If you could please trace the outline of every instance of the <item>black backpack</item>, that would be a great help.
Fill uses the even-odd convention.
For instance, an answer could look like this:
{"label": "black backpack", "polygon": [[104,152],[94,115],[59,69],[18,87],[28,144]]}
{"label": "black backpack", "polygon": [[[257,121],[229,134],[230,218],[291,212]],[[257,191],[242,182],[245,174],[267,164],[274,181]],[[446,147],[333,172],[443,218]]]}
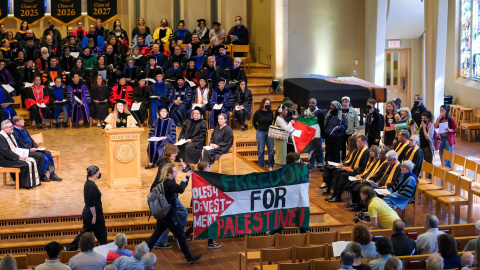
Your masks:
{"label": "black backpack", "polygon": [[384,116],[383,114],[379,113],[379,126],[380,132],[383,131],[384,131],[384,125],[385,121]]}
{"label": "black backpack", "polygon": [[152,215],[157,219],[161,219],[165,217],[168,213],[171,207],[171,206],[168,202],[165,196],[164,189],[163,180],[162,182],[155,186],[152,190],[147,197],[147,201]]}

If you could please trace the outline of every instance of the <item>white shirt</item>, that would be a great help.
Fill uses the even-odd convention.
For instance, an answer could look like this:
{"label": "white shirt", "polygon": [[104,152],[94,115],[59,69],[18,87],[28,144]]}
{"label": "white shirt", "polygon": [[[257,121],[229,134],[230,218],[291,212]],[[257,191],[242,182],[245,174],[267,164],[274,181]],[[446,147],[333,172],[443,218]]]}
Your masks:
{"label": "white shirt", "polygon": [[418,237],[416,241],[416,249],[418,254],[426,254],[437,253],[438,251],[438,243],[437,239],[439,235],[446,234],[442,231],[438,231],[440,230],[437,228],[430,228],[424,233],[418,236]]}
{"label": "white shirt", "polygon": [[46,259],[45,262],[46,263],[41,264],[34,268],[37,270],[70,270],[71,268],[69,266],[62,263],[61,263],[59,259],[54,260],[50,260]]}

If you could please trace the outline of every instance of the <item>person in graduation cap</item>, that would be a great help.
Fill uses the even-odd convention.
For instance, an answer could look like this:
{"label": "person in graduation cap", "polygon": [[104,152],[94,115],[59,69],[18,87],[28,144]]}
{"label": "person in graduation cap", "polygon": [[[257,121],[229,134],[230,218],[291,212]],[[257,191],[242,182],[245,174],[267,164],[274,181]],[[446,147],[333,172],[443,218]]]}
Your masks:
{"label": "person in graduation cap", "polygon": [[114,109],[112,113],[110,113],[104,121],[105,126],[103,127],[106,129],[118,128],[135,127],[137,126],[137,122],[133,116],[129,111],[127,107],[127,102],[122,99],[116,99],[114,105]]}
{"label": "person in graduation cap", "polygon": [[[217,121],[219,113],[224,113],[227,117],[227,121],[230,114],[230,110],[233,105],[230,100],[232,94],[230,89],[225,88],[225,81],[222,77],[218,82],[218,88],[215,88],[212,92],[211,98],[209,104],[212,111],[209,116],[209,120],[210,128],[215,128],[218,123]],[[215,109],[214,106],[222,105],[220,109]]]}
{"label": "person in graduation cap", "polygon": [[228,118],[226,114],[220,113],[217,119],[218,124],[215,128],[211,136],[209,146],[213,149],[204,149],[202,153],[202,159],[206,161],[211,165],[212,164],[222,156],[220,155],[227,154],[232,145],[233,139],[233,132],[231,128],[227,124]]}
{"label": "person in graduation cap", "polygon": [[54,81],[54,85],[50,87],[52,94],[52,101],[54,108],[54,116],[53,118],[55,122],[55,128],[60,128],[60,113],[63,113],[63,122],[62,120],[63,127],[67,127],[68,117],[72,116],[71,115],[70,101],[68,99],[68,92],[66,87],[62,83],[62,77],[56,77]]}
{"label": "person in graduation cap", "polygon": [[168,97],[169,91],[166,86],[164,81],[163,80],[163,74],[161,71],[157,71],[155,78],[155,82],[152,87],[151,103],[150,110],[149,125],[152,125],[154,121],[155,121],[159,114],[160,107],[166,105],[164,106],[169,106],[169,101]]}
{"label": "person in graduation cap", "polygon": [[209,30],[206,26],[206,20],[204,19],[198,19],[197,22],[198,22],[198,26],[193,32],[193,34],[197,34],[200,41],[204,44],[209,44],[210,40],[209,34]]}
{"label": "person in graduation cap", "polygon": [[149,139],[153,137],[159,138],[159,141],[149,141],[147,151],[149,158],[149,164],[144,168],[149,169],[154,168],[159,158],[163,156],[164,147],[168,144],[175,144],[176,140],[176,127],[173,119],[169,118],[168,112],[168,108],[165,106],[161,106],[159,116],[153,123],[151,127],[149,135]]}
{"label": "person in graduation cap", "polygon": [[187,66],[185,70],[183,72],[182,77],[183,77],[190,82],[192,82],[196,85],[198,85],[201,74],[199,70],[195,65],[195,60],[194,58],[190,58],[187,62]]}
{"label": "person in graduation cap", "polygon": [[127,102],[127,108],[130,108],[132,103],[133,93],[133,88],[129,85],[126,84],[126,80],[125,75],[121,74],[120,73],[119,80],[119,81],[117,85],[113,86],[109,99],[111,105],[113,106],[115,102],[117,99],[121,99]]}
{"label": "person in graduation cap", "polygon": [[10,95],[4,88],[0,87],[0,122],[7,119],[10,120],[16,115],[16,113],[13,106],[14,101],[12,97]]}
{"label": "person in graduation cap", "polygon": [[141,125],[148,117],[148,111],[150,103],[150,96],[152,96],[153,92],[150,86],[146,82],[144,74],[140,74],[137,78],[138,84],[134,87],[133,92],[133,103],[141,103],[139,110],[132,110],[132,113]]}
{"label": "person in graduation cap", "polygon": [[156,64],[157,59],[155,56],[151,55],[148,57],[148,61],[147,65],[142,74],[145,78],[151,79],[155,80],[157,72],[163,73],[163,68]]}
{"label": "person in graduation cap", "polygon": [[92,102],[91,101],[92,107],[92,118],[97,120],[97,126],[100,127],[104,119],[108,116],[109,112],[109,108],[108,101],[110,89],[105,85],[105,81],[101,75],[97,75],[93,78],[94,82],[93,81],[90,93]]}
{"label": "person in graduation cap", "polygon": [[31,124],[35,131],[37,128],[37,124],[40,125],[44,124],[44,128],[47,129],[50,125],[50,109],[47,107],[50,103],[50,99],[51,95],[48,91],[45,86],[41,84],[41,75],[35,75],[33,85],[25,88],[25,104],[26,108],[30,111],[30,119],[32,122]]}
{"label": "person in graduation cap", "polygon": [[191,113],[191,118],[183,126],[180,134],[178,137],[179,140],[186,139],[186,143],[178,146],[179,150],[178,158],[183,162],[187,164],[184,168],[184,173],[192,169],[191,166],[193,164],[197,164],[201,156],[203,148],[207,134],[207,127],[206,123],[202,118],[203,111],[198,107],[194,107]]}
{"label": "person in graduation cap", "polygon": [[186,118],[188,111],[191,107],[193,96],[193,92],[189,85],[185,85],[185,80],[181,75],[177,79],[177,84],[170,89],[169,97],[170,103],[169,107],[170,109],[171,116],[174,120],[177,126],[181,126]]}
{"label": "person in graduation cap", "polygon": [[173,66],[165,71],[165,80],[177,80],[175,79],[181,76],[183,71],[182,70],[180,67],[180,61],[176,60],[173,61]]}
{"label": "person in graduation cap", "polygon": [[229,70],[233,69],[234,63],[233,58],[229,55],[226,54],[226,49],[225,45],[221,44],[223,45],[219,45],[219,54],[215,57],[216,65],[217,67],[221,67],[225,70]]}
{"label": "person in graduation cap", "polygon": [[88,128],[90,121],[90,113],[89,106],[91,99],[89,90],[83,81],[81,81],[78,74],[74,74],[72,78],[72,82],[67,86],[68,98],[70,101],[70,105],[72,109],[72,119],[71,117],[72,124],[75,128],[79,128],[79,121],[83,120],[84,127]]}

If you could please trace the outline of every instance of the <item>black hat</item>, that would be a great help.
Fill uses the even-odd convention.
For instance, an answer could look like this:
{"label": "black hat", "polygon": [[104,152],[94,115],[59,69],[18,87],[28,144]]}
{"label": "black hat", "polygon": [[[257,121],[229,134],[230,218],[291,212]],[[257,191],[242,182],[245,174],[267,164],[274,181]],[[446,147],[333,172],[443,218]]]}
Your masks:
{"label": "black hat", "polygon": [[155,72],[155,76],[160,74],[163,75],[164,75],[163,70],[159,69],[158,68]]}
{"label": "black hat", "polygon": [[117,99],[116,98],[115,103],[117,103],[128,104],[126,103],[128,102],[123,99]]}
{"label": "black hat", "polygon": [[5,63],[7,62],[3,59],[0,59],[0,63],[3,63],[1,62]]}
{"label": "black hat", "polygon": [[169,111],[169,107],[167,105],[163,104],[158,107],[158,111],[163,110],[161,109],[166,109],[168,113]]}
{"label": "black hat", "polygon": [[195,106],[192,110],[192,111],[195,110],[199,111],[201,116],[202,114],[203,116],[203,111],[201,107],[199,106]]}
{"label": "black hat", "polygon": [[89,177],[94,175],[95,174],[99,171],[99,168],[96,166],[94,165],[89,166],[86,170],[87,170],[87,176],[89,176]]}
{"label": "black hat", "polygon": [[402,104],[402,100],[399,98],[395,98],[393,101],[398,104]]}
{"label": "black hat", "polygon": [[146,79],[146,78],[145,74],[140,73],[140,74],[137,75],[136,78],[139,82],[141,79]]}
{"label": "black hat", "polygon": [[226,46],[222,44],[221,43],[218,47],[219,50],[221,48],[226,49]]}
{"label": "black hat", "polygon": [[82,47],[82,52],[86,50],[87,49],[91,49],[87,46],[83,48]]}
{"label": "black hat", "polygon": [[48,61],[49,61],[53,59],[57,60],[58,59],[54,56],[50,56],[48,59]]}
{"label": "black hat", "polygon": [[206,81],[207,82],[208,82],[208,78],[205,76],[201,76],[200,79],[202,79]]}
{"label": "black hat", "polygon": [[118,79],[125,78],[126,78],[126,76],[123,72],[119,72],[121,73],[117,76]]}
{"label": "black hat", "polygon": [[69,39],[73,37],[74,38],[75,38],[77,37],[73,35],[69,35],[65,38]]}
{"label": "black hat", "polygon": [[24,60],[24,62],[33,61],[35,60],[31,57],[25,57]]}
{"label": "black hat", "polygon": [[148,57],[148,61],[152,59],[156,61],[157,59],[155,56],[151,55]]}
{"label": "black hat", "polygon": [[221,78],[217,80],[219,81],[217,82],[225,82],[227,81],[223,78]]}
{"label": "black hat", "polygon": [[219,25],[220,27],[221,23],[217,21],[216,20],[215,22],[214,20],[213,25]]}
{"label": "black hat", "polygon": [[196,59],[193,57],[192,57],[188,59],[187,62],[187,63],[192,61],[195,62],[196,62]]}
{"label": "black hat", "polygon": [[180,75],[180,76],[177,77],[176,80],[177,81],[181,79],[181,80],[185,81],[185,78],[184,77]]}
{"label": "black hat", "polygon": [[203,21],[205,24],[206,20],[204,19],[198,19],[197,22],[199,23]]}
{"label": "black hat", "polygon": [[172,64],[175,63],[175,62],[180,64],[182,62],[177,58],[176,58],[172,60]]}

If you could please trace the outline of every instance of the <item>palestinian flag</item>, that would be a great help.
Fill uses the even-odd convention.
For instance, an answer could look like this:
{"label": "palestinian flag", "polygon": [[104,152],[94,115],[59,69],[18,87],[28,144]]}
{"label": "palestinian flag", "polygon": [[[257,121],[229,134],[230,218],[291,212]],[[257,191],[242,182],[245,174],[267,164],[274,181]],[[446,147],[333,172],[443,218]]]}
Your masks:
{"label": "palestinian flag", "polygon": [[308,227],[310,214],[308,190],[309,186],[309,171],[303,162],[286,166],[270,172],[254,173],[243,175],[229,175],[207,172],[197,172],[193,173],[192,194],[193,222],[195,239],[205,239],[259,233],[285,227]]}
{"label": "palestinian flag", "polygon": [[312,116],[307,118],[297,118],[293,126],[295,130],[292,135],[293,144],[294,144],[296,153],[308,152],[311,147],[309,144],[311,144],[314,138],[320,138],[320,128],[317,121],[317,118]]}

